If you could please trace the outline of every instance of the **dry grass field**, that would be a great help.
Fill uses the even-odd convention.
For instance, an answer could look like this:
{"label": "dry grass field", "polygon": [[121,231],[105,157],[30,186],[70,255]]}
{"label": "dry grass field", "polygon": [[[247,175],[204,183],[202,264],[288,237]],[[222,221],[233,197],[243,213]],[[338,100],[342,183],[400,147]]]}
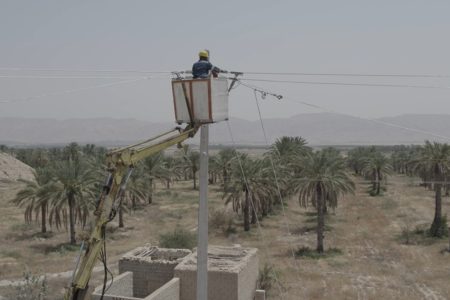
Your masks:
{"label": "dry grass field", "polygon": [[[286,218],[279,208],[276,214],[262,220],[260,232],[255,225],[249,233],[243,232],[239,217],[236,221],[237,232],[228,236],[221,230],[210,230],[210,244],[250,246],[260,248],[261,268],[266,261],[276,266],[277,280],[269,294],[270,299],[450,299],[450,254],[444,251],[448,246],[448,240],[433,240],[414,233],[409,234],[409,244],[406,244],[407,231],[413,231],[424,224],[428,227],[433,215],[433,193],[412,183],[410,178],[395,176],[390,179],[387,191],[381,197],[370,197],[366,192],[366,184],[358,181],[356,194],[340,200],[338,209],[327,217],[328,230],[325,239],[325,246],[340,249],[343,253],[321,259],[305,258],[293,258],[292,251],[302,246],[315,247],[314,217],[313,210],[301,209],[295,199],[286,199]],[[14,299],[15,285],[20,283],[23,271],[28,270],[35,274],[46,274],[49,287],[49,299],[61,299],[64,287],[69,282],[77,251],[64,245],[68,240],[68,232],[55,230],[46,237],[38,235],[39,225],[24,225],[22,211],[8,202],[21,186],[17,184],[3,184],[0,188],[0,295],[8,299]],[[197,191],[192,190],[192,182],[178,182],[171,191],[158,184],[153,204],[125,215],[125,229],[118,229],[115,223],[108,232],[107,241],[108,263],[113,271],[117,274],[117,261],[124,252],[146,243],[157,244],[161,233],[173,230],[177,225],[195,232],[197,217]],[[210,212],[223,207],[222,195],[218,186],[210,186]],[[102,279],[102,269],[97,267],[91,284],[98,285]],[[449,214],[450,208],[448,199],[444,197],[443,212]]]}

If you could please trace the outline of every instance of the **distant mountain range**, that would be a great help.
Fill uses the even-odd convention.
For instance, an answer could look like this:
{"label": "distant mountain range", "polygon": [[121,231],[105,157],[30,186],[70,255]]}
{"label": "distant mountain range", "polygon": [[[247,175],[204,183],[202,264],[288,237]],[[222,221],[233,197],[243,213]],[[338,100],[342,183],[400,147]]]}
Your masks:
{"label": "distant mountain range", "polygon": [[[444,142],[450,142],[445,136],[450,136],[450,115],[406,115],[368,120],[345,115],[326,113],[302,114],[290,118],[264,119],[264,125],[268,139],[270,143],[282,136],[302,136],[312,145],[367,145],[420,144],[426,139]],[[74,141],[82,144],[89,143],[110,146],[126,144],[154,136],[177,125],[172,123],[155,123],[130,119],[97,118],[89,119],[70,119],[66,120],[21,118],[0,118],[0,144],[13,145],[51,145],[64,144]],[[231,119],[230,122],[234,139],[236,144],[253,145],[265,145],[264,137],[260,121],[249,121],[241,119]],[[230,134],[225,122],[211,125],[210,138],[210,144],[231,144]],[[194,139],[192,143],[199,141]]]}

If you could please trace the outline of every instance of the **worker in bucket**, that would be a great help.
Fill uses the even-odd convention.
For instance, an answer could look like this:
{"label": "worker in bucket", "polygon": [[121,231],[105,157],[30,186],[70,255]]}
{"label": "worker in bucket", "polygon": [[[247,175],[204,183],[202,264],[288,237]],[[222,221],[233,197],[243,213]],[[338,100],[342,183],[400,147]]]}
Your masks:
{"label": "worker in bucket", "polygon": [[199,53],[199,60],[193,64],[192,70],[193,78],[195,79],[204,78],[208,78],[210,70],[214,77],[218,77],[217,76],[220,71],[220,69],[212,65],[209,61],[209,51],[207,50],[201,50]]}

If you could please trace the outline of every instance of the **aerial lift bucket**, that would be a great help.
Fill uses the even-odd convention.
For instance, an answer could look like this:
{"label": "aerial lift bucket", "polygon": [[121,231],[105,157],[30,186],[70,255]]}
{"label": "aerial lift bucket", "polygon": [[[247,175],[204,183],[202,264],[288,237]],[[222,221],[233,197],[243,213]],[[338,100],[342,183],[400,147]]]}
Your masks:
{"label": "aerial lift bucket", "polygon": [[214,77],[210,76],[209,78],[200,79],[184,78],[172,79],[172,88],[176,122],[179,124],[186,123],[205,124],[218,122],[228,120],[228,83],[227,78],[221,77]]}

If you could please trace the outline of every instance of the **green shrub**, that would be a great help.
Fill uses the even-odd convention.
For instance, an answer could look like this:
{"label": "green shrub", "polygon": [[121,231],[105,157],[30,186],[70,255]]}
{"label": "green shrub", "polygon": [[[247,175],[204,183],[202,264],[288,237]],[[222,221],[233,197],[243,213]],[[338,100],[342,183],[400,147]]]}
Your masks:
{"label": "green shrub", "polygon": [[177,227],[174,231],[165,233],[160,235],[159,242],[160,247],[166,248],[191,249],[195,247],[196,243],[196,235],[184,229]]}
{"label": "green shrub", "polygon": [[220,229],[224,228],[228,225],[231,218],[230,214],[227,213],[225,209],[218,209],[209,214],[209,227],[215,229]]}
{"label": "green shrub", "polygon": [[315,259],[325,258],[342,254],[342,250],[341,250],[337,248],[330,248],[325,250],[324,253],[318,253],[317,251],[305,246],[302,247],[300,247],[295,253],[295,257],[303,257]]}
{"label": "green shrub", "polygon": [[385,198],[387,199],[383,199],[383,201],[381,205],[381,208],[387,210],[392,210],[398,207],[398,203],[392,199],[390,198]]}
{"label": "green shrub", "polygon": [[415,230],[414,228],[414,233],[418,235],[422,235],[426,234],[427,230],[426,227],[427,226],[422,224],[420,225],[416,225]]}
{"label": "green shrub", "polygon": [[433,237],[442,238],[448,236],[448,228],[447,221],[447,217],[446,215],[441,218],[440,224],[433,225],[430,229],[429,231],[429,235]]}
{"label": "green shrub", "polygon": [[257,285],[259,290],[260,289],[265,290],[266,292],[270,290],[277,279],[278,275],[277,271],[273,268],[273,266],[267,263],[266,262],[261,270],[260,268]]}
{"label": "green shrub", "polygon": [[209,217],[209,224],[210,228],[217,229],[221,229],[226,236],[237,233],[237,230],[234,224],[233,215],[228,212],[224,209],[219,209],[212,212]]}
{"label": "green shrub", "polygon": [[44,300],[46,295],[47,289],[47,284],[45,276],[34,275],[29,272],[26,272],[23,274],[24,278],[24,283],[17,286],[16,289],[16,294],[14,299],[21,300]]}
{"label": "green shrub", "polygon": [[402,227],[402,229],[401,233],[399,237],[401,241],[403,241],[404,244],[409,245],[411,242],[412,238],[412,234],[411,230],[410,230],[408,225],[406,225]]}
{"label": "green shrub", "polygon": [[401,233],[396,238],[402,243],[408,245],[431,245],[439,241],[439,239],[447,235],[448,235],[448,231],[446,223],[446,217],[443,217],[441,224],[440,231],[441,236],[433,236],[429,228],[428,229],[429,224],[422,224],[416,225],[414,229],[410,231],[410,227],[408,224],[402,227]]}
{"label": "green shrub", "polygon": [[1,252],[0,250],[0,254],[5,257],[9,257],[11,258],[18,259],[22,257],[22,255],[19,251],[15,250],[2,250]]}
{"label": "green shrub", "polygon": [[20,223],[16,224],[13,224],[10,228],[11,231],[18,231],[22,232],[32,230],[33,228],[33,224],[29,223]]}

